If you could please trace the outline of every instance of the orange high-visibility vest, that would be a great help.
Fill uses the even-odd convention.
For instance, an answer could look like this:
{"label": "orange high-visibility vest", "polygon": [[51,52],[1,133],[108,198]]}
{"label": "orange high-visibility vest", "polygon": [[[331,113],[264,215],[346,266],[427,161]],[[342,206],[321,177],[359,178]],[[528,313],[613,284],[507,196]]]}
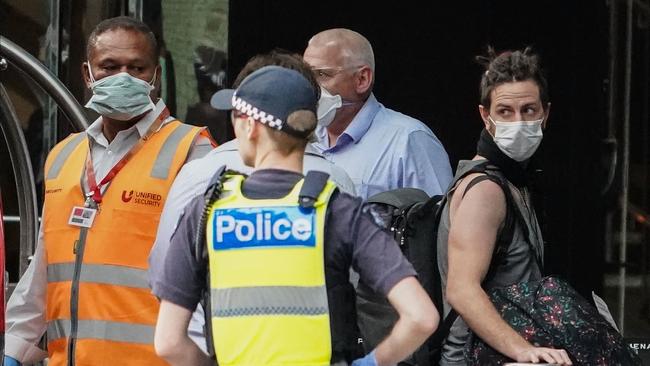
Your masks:
{"label": "orange high-visibility vest", "polygon": [[195,138],[202,132],[201,128],[174,121],[165,125],[146,142],[109,184],[91,229],[68,225],[73,206],[85,206],[81,180],[85,181],[84,166],[89,146],[85,133],[73,134],[53,148],[48,157],[45,167],[45,201],[42,221],[47,265],[47,295],[46,312],[49,366],[72,365],[76,366],[119,365],[167,365],[164,361],[156,356],[153,345],[154,332],[159,306],[158,300],[151,293],[147,280],[148,256],[155,239],[160,215],[172,182],[184,163]]}

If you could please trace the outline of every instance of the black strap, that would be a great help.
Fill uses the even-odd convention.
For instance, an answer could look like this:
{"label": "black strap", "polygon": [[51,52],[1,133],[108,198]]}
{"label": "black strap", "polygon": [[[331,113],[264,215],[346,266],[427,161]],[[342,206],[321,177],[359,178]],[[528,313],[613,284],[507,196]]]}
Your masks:
{"label": "black strap", "polygon": [[[195,237],[195,258],[198,264],[207,261],[208,252],[207,254],[206,229],[207,221],[212,205],[220,198],[223,188],[223,184],[228,176],[237,174],[246,176],[236,171],[228,170],[225,166],[221,166],[212,177],[204,194],[205,203]],[[203,308],[205,321],[204,328],[206,343],[207,354],[216,361],[216,355],[213,344],[212,337],[212,329],[210,287],[210,274],[209,265],[206,268],[206,286],[203,290],[200,302]]]}
{"label": "black strap", "polygon": [[[472,179],[467,185],[463,193],[462,198],[464,198],[467,193],[472,187],[481,182],[486,180],[495,181],[493,180],[495,179],[488,175],[481,175]],[[497,183],[497,184],[501,185],[498,183]]]}
{"label": "black strap", "polygon": [[204,201],[205,203],[197,230],[195,234],[194,252],[197,263],[201,263],[207,255],[205,241],[206,227],[206,223],[211,205],[218,199],[221,193],[223,181],[227,171],[226,166],[221,166],[212,177],[204,194]]}
{"label": "black strap", "polygon": [[506,178],[502,174],[499,168],[488,161],[485,161],[466,172],[463,177],[473,173],[483,173],[484,175],[474,178],[467,186],[463,195],[464,196],[470,188],[484,180],[491,180],[500,186],[505,196],[507,207],[510,207],[515,214],[515,218],[519,221],[528,239],[528,227],[522,213],[516,204]]}
{"label": "black strap", "polygon": [[[445,340],[449,334],[452,326],[458,317],[460,315],[452,308],[449,313],[445,316],[443,320],[432,337],[432,344],[440,345],[439,353],[443,352],[442,351],[442,346]],[[428,365],[426,362],[422,365]],[[420,363],[417,364],[420,365]]]}
{"label": "black strap", "polygon": [[[507,179],[498,167],[487,161],[471,169],[468,173],[485,173],[487,177],[492,177],[492,181],[496,183],[501,187],[506,199],[506,204],[509,209],[507,210],[506,225],[504,228],[505,235],[501,241],[501,245],[496,248],[497,254],[501,254],[507,250],[507,244],[512,241],[514,234],[514,226],[515,222],[519,222],[524,234],[525,239],[535,256],[536,261],[541,271],[543,268],[543,259],[537,255],[538,251],[530,240],[530,231],[523,213],[517,204],[514,198]],[[480,182],[473,182],[480,178],[478,177],[469,183],[465,190],[465,194],[470,187]]]}
{"label": "black strap", "polygon": [[212,177],[209,182],[206,192],[207,193],[211,192],[217,184],[223,180],[224,174],[227,170],[227,167],[224,165],[219,168]]}
{"label": "black strap", "polygon": [[317,201],[318,197],[325,187],[329,178],[329,174],[324,172],[318,171],[308,171],[308,172],[304,179],[304,182],[299,193],[299,203],[301,207],[306,208],[313,208],[316,201]]}

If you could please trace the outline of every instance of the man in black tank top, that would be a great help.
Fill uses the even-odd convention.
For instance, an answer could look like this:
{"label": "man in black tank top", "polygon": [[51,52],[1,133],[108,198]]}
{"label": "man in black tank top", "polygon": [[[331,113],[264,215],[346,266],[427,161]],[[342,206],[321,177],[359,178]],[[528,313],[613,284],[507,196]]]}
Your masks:
{"label": "man in black tank top", "polygon": [[[538,57],[528,50],[502,53],[497,56],[491,48],[488,57],[479,59],[485,61],[486,69],[481,81],[481,103],[479,111],[486,128],[481,133],[476,156],[470,161],[461,161],[443,212],[438,237],[438,257],[445,297],[445,315],[453,308],[460,316],[453,324],[443,347],[441,365],[465,365],[463,349],[468,336],[468,327],[492,347],[517,362],[545,362],[570,366],[571,362],[565,350],[536,347],[527,342],[502,319],[486,293],[487,289],[540,278],[543,243],[527,188],[525,170],[528,161],[540,144],[550,110],[546,82],[540,70]],[[489,178],[475,169],[484,162],[495,168],[496,174]]]}

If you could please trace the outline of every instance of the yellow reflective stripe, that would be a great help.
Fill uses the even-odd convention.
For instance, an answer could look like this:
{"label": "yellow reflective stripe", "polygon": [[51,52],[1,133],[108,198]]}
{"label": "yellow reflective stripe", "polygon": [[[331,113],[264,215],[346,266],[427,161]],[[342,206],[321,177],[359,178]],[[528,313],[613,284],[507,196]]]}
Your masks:
{"label": "yellow reflective stripe", "polygon": [[59,152],[55,158],[47,173],[46,178],[49,180],[57,178],[63,166],[74,150],[78,146],[80,142],[84,140],[86,136],[86,132],[82,132],[73,137]]}
{"label": "yellow reflective stripe", "polygon": [[325,286],[304,287],[300,286],[265,286],[261,287],[248,287],[217,289],[211,289],[212,317],[231,317],[265,315],[320,315],[328,313],[327,295]]}
{"label": "yellow reflective stripe", "polygon": [[[153,344],[155,327],[147,325],[97,320],[78,320],[77,335],[75,339],[96,339],[122,342],[148,344]],[[70,336],[71,321],[67,319],[59,319],[48,322],[47,335],[50,341]]]}
{"label": "yellow reflective stripe", "polygon": [[[115,285],[128,287],[148,289],[148,282],[147,271],[143,269],[113,265],[91,264],[82,264],[80,275],[79,282],[84,283],[95,283]],[[68,262],[62,263],[49,264],[47,268],[47,278],[49,283],[55,282],[72,281],[74,272],[75,262]]]}
{"label": "yellow reflective stripe", "polygon": [[194,126],[186,124],[180,124],[166,139],[161,148],[150,173],[151,178],[167,179],[172,162],[181,141],[194,127]]}

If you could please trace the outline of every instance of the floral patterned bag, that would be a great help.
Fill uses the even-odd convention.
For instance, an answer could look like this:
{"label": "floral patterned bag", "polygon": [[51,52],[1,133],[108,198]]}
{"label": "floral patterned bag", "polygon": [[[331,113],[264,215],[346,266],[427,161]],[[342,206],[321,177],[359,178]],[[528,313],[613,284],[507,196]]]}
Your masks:
{"label": "floral patterned bag", "polygon": [[[599,314],[597,309],[582,297],[566,282],[555,277],[546,277],[540,280],[517,284],[489,291],[490,298],[503,319],[530,343],[539,346],[566,349],[574,365],[642,365],[641,359],[624,343],[622,336]],[[512,360],[493,349],[473,333],[466,345],[465,354],[468,365],[501,365]]]}

